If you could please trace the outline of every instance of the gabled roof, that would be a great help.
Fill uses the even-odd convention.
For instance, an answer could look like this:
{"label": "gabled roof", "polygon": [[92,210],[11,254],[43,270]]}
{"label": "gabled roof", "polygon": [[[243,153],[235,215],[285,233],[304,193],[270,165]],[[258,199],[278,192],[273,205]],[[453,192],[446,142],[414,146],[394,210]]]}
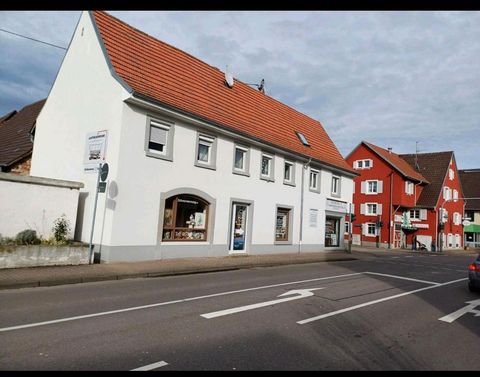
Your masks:
{"label": "gabled roof", "polygon": [[363,144],[371,150],[406,178],[419,182],[425,183],[429,183],[428,179],[418,172],[413,168],[403,159],[399,155],[380,147],[368,142],[362,141],[360,145]]}
{"label": "gabled roof", "polygon": [[44,99],[26,106],[9,118],[1,123],[0,128],[0,166],[8,167],[28,156],[32,153],[33,145],[30,135],[30,132],[35,124],[37,117],[43,106],[46,99]]}
{"label": "gabled roof", "polygon": [[14,110],[10,112],[1,117],[0,118],[0,124],[1,124],[5,121],[9,119],[18,112],[15,110]]}
{"label": "gabled roof", "polygon": [[[468,169],[466,170],[458,170],[459,175],[463,190],[464,198],[480,198],[480,169]],[[466,202],[465,209],[468,210],[480,211],[480,199],[467,199]]]}
{"label": "gabled roof", "polygon": [[442,192],[443,183],[448,171],[449,165],[453,157],[453,151],[446,151],[444,152],[440,152],[413,154],[406,154],[398,155],[404,160],[413,168],[415,168],[415,159],[419,167],[419,172],[429,180],[430,184],[425,187],[424,188],[417,202],[417,206],[431,208],[435,207]]}
{"label": "gabled roof", "polygon": [[[223,72],[180,50],[154,38],[136,29],[104,12],[94,10],[92,17],[114,73],[133,91],[133,96],[147,99],[223,128],[279,148],[299,154],[353,174],[357,174],[346,162],[320,122],[313,119],[236,79],[232,88],[225,85],[225,76]],[[296,131],[303,133],[311,146],[304,146],[297,136]]]}

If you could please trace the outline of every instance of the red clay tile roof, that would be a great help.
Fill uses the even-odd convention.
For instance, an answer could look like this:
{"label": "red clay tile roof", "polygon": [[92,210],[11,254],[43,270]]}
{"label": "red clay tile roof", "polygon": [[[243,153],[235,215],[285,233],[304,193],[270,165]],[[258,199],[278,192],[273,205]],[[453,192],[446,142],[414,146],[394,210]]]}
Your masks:
{"label": "red clay tile roof", "polygon": [[[219,70],[180,50],[154,38],[132,27],[104,12],[93,11],[93,18],[108,55],[109,60],[117,75],[138,95],[148,98],[227,129],[322,162],[352,173],[357,174],[346,162],[320,123],[240,81],[236,80],[232,88],[226,87],[224,73]],[[310,143],[310,147],[302,145],[294,131],[301,131]]]}
{"label": "red clay tile roof", "polygon": [[367,142],[363,141],[361,142],[365,145],[378,155],[389,164],[393,167],[401,174],[405,177],[418,181],[429,183],[428,179],[418,172],[413,168],[399,155],[377,146]]}
{"label": "red clay tile roof", "polygon": [[[469,198],[480,198],[480,169],[468,169],[466,170],[458,170],[459,176],[461,183],[463,191],[464,197]],[[465,209],[468,210],[473,210],[480,211],[480,199],[467,199]]]}
{"label": "red clay tile roof", "polygon": [[1,123],[0,130],[0,166],[11,167],[9,166],[32,154],[33,144],[30,137],[30,132],[36,121],[37,117],[45,102],[45,99],[26,106],[12,116],[8,119]]}
{"label": "red clay tile roof", "polygon": [[[427,178],[430,184],[425,187],[422,192],[417,203],[417,206],[431,208],[435,207],[442,192],[443,183],[447,173],[451,159],[453,158],[453,151],[447,151],[443,152],[421,153],[416,155],[420,173]],[[415,166],[415,154],[404,154],[399,156],[407,162],[413,169]]]}

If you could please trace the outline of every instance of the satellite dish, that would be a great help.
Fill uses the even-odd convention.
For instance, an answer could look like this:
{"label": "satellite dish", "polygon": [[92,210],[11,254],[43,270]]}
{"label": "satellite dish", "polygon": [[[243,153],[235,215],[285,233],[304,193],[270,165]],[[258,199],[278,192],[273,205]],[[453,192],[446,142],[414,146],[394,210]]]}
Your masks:
{"label": "satellite dish", "polygon": [[227,65],[227,69],[225,73],[225,81],[230,88],[233,87],[234,83],[234,79],[232,75],[229,71]]}

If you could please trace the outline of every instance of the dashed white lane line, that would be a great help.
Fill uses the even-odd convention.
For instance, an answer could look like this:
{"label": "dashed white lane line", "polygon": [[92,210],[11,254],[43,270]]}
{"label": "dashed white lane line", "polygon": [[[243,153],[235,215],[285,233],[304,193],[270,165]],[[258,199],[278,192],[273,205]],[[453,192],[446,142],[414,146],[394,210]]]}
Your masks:
{"label": "dashed white lane line", "polygon": [[133,371],[148,371],[153,370],[167,365],[169,364],[164,361],[159,361],[161,362],[158,362],[147,365],[134,369],[130,370]]}
{"label": "dashed white lane line", "polygon": [[427,287],[422,288],[407,292],[375,300],[357,305],[339,310],[331,312],[321,315],[313,317],[297,322],[297,323],[302,325],[308,323],[315,321],[347,312],[386,301],[409,295],[419,292],[440,287],[443,286],[467,280],[469,278],[463,278],[456,280]]}

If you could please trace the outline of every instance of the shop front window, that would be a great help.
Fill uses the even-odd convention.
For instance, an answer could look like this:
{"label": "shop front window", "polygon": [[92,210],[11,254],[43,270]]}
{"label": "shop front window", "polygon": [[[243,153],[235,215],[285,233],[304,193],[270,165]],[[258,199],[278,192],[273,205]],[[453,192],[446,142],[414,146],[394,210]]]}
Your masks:
{"label": "shop front window", "polygon": [[339,234],[340,224],[340,220],[339,218],[331,217],[326,217],[325,230],[325,246],[328,247],[338,247],[339,245],[340,239]]}
{"label": "shop front window", "polygon": [[207,237],[207,224],[209,203],[200,198],[192,195],[180,195],[169,198],[165,202],[165,208],[162,241],[206,241]]}

